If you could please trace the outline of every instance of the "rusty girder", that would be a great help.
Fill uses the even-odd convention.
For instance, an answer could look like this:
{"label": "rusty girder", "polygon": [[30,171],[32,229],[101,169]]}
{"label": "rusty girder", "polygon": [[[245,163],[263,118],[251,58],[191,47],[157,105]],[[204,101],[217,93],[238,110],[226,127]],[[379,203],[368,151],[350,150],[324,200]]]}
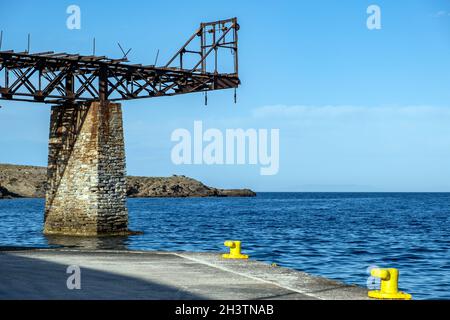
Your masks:
{"label": "rusty girder", "polygon": [[[126,58],[112,59],[102,56],[83,56],[74,54],[47,52],[37,53],[6,51],[0,51],[0,99],[58,104],[69,103],[73,104],[94,101],[116,101],[163,96],[239,87],[240,81],[238,75],[238,50],[237,32],[239,28],[236,17],[231,19],[201,24],[199,28],[166,65],[159,67],[152,65],[128,64]],[[232,57],[231,72],[220,74],[218,63],[218,51],[228,51]],[[196,49],[191,49],[196,39],[201,43]]]}

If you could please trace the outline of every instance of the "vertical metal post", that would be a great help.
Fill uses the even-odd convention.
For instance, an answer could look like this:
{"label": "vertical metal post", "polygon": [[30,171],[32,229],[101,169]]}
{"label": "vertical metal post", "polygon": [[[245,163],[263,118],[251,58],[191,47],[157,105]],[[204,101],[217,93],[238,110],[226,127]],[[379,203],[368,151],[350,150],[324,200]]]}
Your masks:
{"label": "vertical metal post", "polygon": [[179,56],[180,60],[180,68],[183,69],[183,51],[181,51]]}
{"label": "vertical metal post", "polygon": [[74,77],[72,71],[69,71],[67,75],[66,74],[65,92],[67,99],[73,99],[74,97]]}
{"label": "vertical metal post", "polygon": [[[205,28],[203,23],[202,22],[200,26],[201,38],[201,59],[203,59],[205,52],[205,36],[204,31],[205,33]],[[204,73],[206,72],[206,68],[205,61],[204,59],[201,64],[201,68],[203,74]]]}
{"label": "vertical metal post", "polygon": [[238,31],[237,33],[239,26],[238,28],[237,19],[235,18],[233,19],[234,29],[234,54],[234,64],[235,74],[238,75]]}
{"label": "vertical metal post", "polygon": [[[217,73],[218,63],[217,56],[218,58],[218,50],[216,46],[214,49],[214,73],[218,74]],[[215,44],[216,42],[216,24],[213,24],[213,42],[211,43]]]}
{"label": "vertical metal post", "polygon": [[9,71],[7,67],[5,67],[5,89],[6,87],[9,91]]}
{"label": "vertical metal post", "polygon": [[107,92],[108,90],[108,72],[106,67],[104,66],[103,65],[100,69],[99,74],[99,98],[101,102],[105,102],[107,100],[108,96]]}

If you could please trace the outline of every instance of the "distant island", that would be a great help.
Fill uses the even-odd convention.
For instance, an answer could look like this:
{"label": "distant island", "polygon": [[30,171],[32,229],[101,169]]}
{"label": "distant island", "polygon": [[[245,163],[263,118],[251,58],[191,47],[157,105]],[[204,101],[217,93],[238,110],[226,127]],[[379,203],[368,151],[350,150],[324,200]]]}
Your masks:
{"label": "distant island", "polygon": [[[257,194],[249,189],[220,189],[207,186],[197,180],[184,176],[175,175],[170,177],[149,177],[127,176],[127,196],[133,198],[168,197],[252,197]],[[46,167],[0,164],[0,199],[11,198],[45,198],[46,176],[47,171]]]}

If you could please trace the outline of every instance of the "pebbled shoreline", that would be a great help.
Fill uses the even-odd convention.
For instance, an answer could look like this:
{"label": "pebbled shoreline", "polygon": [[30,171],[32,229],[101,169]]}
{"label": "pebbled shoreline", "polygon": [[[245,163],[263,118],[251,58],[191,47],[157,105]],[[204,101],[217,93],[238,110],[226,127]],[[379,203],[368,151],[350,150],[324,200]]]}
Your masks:
{"label": "pebbled shoreline", "polygon": [[[207,186],[195,179],[184,176],[175,175],[170,177],[149,177],[127,176],[127,196],[133,198],[170,197],[251,197],[256,196],[256,193],[249,189],[221,189]],[[23,198],[44,198],[46,185],[46,167],[0,164],[0,199]]]}

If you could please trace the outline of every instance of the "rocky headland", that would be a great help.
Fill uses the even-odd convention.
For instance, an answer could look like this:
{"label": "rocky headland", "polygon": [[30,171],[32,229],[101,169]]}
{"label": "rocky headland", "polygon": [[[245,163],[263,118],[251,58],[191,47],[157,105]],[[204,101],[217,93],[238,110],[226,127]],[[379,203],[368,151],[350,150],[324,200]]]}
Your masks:
{"label": "rocky headland", "polygon": [[[127,196],[136,198],[159,197],[250,197],[256,195],[251,189],[220,189],[207,186],[197,180],[184,176],[179,176],[175,175],[170,177],[143,177],[131,176],[127,177]],[[14,165],[8,164],[0,164],[0,199],[5,198],[45,198],[46,180],[46,167]]]}

